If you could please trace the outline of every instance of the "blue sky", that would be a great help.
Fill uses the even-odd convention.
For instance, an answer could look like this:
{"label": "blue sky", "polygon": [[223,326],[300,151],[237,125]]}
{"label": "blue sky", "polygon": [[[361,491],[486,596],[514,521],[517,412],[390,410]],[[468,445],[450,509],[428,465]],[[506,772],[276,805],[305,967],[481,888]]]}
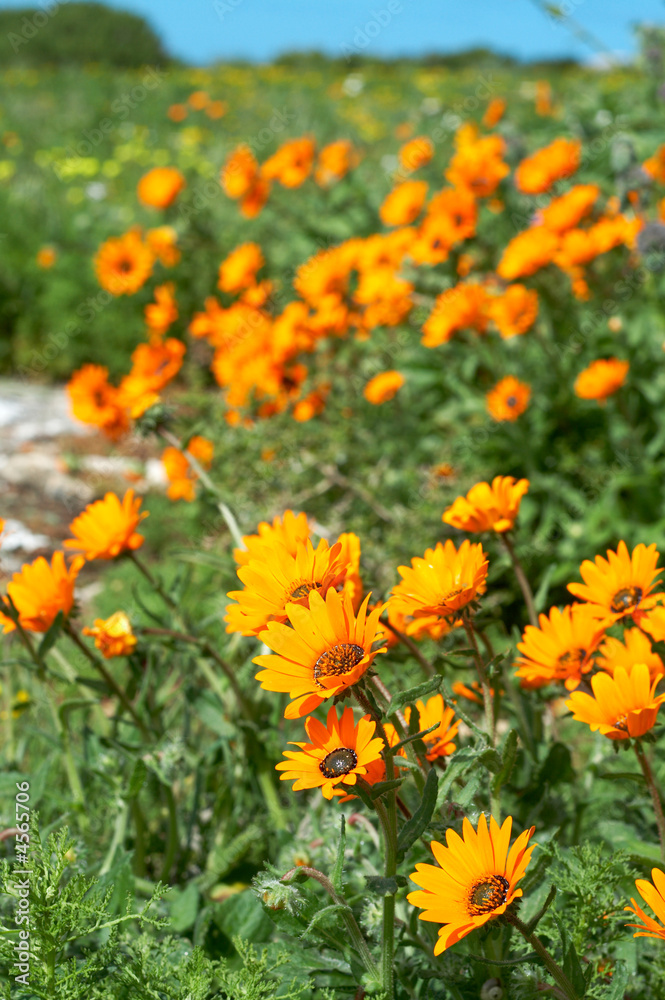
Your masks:
{"label": "blue sky", "polygon": [[[571,14],[564,24],[557,24],[542,12],[532,0],[107,0],[109,5],[142,14],[153,24],[171,53],[195,65],[239,57],[265,62],[286,51],[318,49],[339,57],[350,50],[383,56],[416,55],[434,51],[449,52],[476,46],[488,47],[526,59],[572,55],[585,60],[594,53],[569,30],[573,19],[601,42],[603,47],[625,58],[635,50],[631,27],[632,22],[665,22],[664,0],[558,0]],[[31,0],[0,0],[0,8],[25,7]],[[52,6],[55,0],[40,0],[43,6]]]}

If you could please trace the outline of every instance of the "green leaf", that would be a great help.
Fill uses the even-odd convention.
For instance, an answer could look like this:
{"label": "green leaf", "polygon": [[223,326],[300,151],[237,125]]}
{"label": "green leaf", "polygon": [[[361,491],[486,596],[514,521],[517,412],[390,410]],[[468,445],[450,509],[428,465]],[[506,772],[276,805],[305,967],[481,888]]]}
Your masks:
{"label": "green leaf", "polygon": [[144,783],[148,771],[146,763],[142,758],[137,758],[130,780],[127,792],[127,799],[131,800],[137,797]]}
{"label": "green leaf", "polygon": [[168,898],[171,925],[177,933],[182,933],[194,925],[198,913],[199,891],[195,882],[190,882],[185,889],[181,891],[173,887]]}
{"label": "green leaf", "polygon": [[441,724],[437,722],[427,729],[409,735],[390,748],[393,753],[397,753],[401,748],[415,740],[420,739],[424,736],[434,731]]}
{"label": "green leaf", "polygon": [[587,984],[582,968],[573,943],[569,938],[567,933],[560,920],[553,913],[552,915],[555,923],[559,931],[563,954],[562,967],[565,974],[568,978],[579,998],[583,998],[586,992]]}
{"label": "green leaf", "polygon": [[509,780],[511,774],[516,760],[518,740],[518,732],[513,729],[509,731],[503,746],[501,767],[494,780],[493,787],[495,794],[498,794],[504,783]]}
{"label": "green leaf", "polygon": [[624,1000],[624,995],[630,976],[630,970],[626,962],[619,960],[615,963],[612,980],[605,1000]]}
{"label": "green leaf", "polygon": [[374,800],[387,791],[394,789],[399,788],[403,780],[402,778],[378,782],[371,786],[370,796],[372,800]]}
{"label": "green leaf", "polygon": [[438,774],[436,768],[431,768],[427,776],[421,802],[418,808],[412,816],[404,825],[399,833],[397,846],[398,856],[400,860],[427,828],[436,806],[438,786]]}
{"label": "green leaf", "polygon": [[428,695],[439,691],[441,687],[443,679],[441,676],[436,676],[418,685],[404,691],[393,696],[387,711],[389,717],[407,705],[412,704]]}
{"label": "green leaf", "polygon": [[55,644],[62,631],[64,616],[62,611],[59,611],[50,627],[44,635],[37,650],[37,657],[41,662]]}
{"label": "green leaf", "polygon": [[393,895],[397,892],[399,888],[407,885],[407,880],[405,876],[399,875],[386,877],[382,876],[365,876],[366,887],[370,892],[383,897]]}
{"label": "green leaf", "polygon": [[345,823],[345,818],[342,813],[340,823],[340,836],[337,848],[336,861],[331,873],[331,881],[336,891],[341,892],[342,888],[342,880],[345,855],[346,842]]}

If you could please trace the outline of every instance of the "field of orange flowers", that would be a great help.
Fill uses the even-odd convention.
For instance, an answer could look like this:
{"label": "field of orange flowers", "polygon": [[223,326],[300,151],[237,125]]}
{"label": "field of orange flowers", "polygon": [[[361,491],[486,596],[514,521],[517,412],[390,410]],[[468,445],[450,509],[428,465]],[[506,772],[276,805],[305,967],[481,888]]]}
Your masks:
{"label": "field of orange flowers", "polygon": [[497,66],[453,72],[442,67],[233,67],[113,80],[136,103],[121,120],[109,77],[89,71],[93,123],[52,145],[33,128],[57,83],[63,93],[77,81],[6,72],[0,202],[18,241],[1,241],[0,316],[8,329],[4,370],[28,383],[64,377],[71,413],[105,455],[149,455],[163,481],[148,490],[143,468],[124,469],[125,482],[65,512],[59,545],[4,577],[0,609],[3,633],[0,802],[0,967],[13,997],[102,1000],[151,997],[430,1000],[660,1000],[665,969],[665,767],[658,712],[665,699],[665,628],[663,484],[665,197],[663,102],[652,33],[641,66],[603,73],[572,68],[542,75]]}

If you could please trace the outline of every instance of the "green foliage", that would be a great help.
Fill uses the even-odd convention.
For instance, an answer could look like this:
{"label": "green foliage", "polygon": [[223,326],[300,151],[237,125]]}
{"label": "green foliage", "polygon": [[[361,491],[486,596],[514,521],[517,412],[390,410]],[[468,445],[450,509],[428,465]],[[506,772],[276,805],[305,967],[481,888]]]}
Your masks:
{"label": "green foliage", "polygon": [[70,3],[65,0],[55,1],[42,7],[29,7],[0,11],[0,61],[3,66],[24,65],[37,67],[83,65],[94,63],[107,66],[128,67],[144,67],[162,65],[168,61],[160,41],[146,21],[141,17],[131,13],[112,9],[101,3]]}

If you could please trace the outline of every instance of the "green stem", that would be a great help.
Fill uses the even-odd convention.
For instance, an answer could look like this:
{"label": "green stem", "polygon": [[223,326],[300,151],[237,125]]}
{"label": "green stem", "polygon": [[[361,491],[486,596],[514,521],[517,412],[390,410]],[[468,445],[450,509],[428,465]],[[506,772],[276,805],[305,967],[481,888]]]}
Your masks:
{"label": "green stem", "polygon": [[382,619],[380,623],[390,630],[398,639],[401,642],[407,647],[423,668],[428,677],[435,676],[436,672],[434,667],[421,652],[415,642],[408,636],[399,630],[387,621]]}
{"label": "green stem", "polygon": [[245,550],[246,546],[234,515],[228,506],[221,498],[219,489],[195,457],[186,449],[182,445],[176,436],[164,428],[160,428],[159,432],[162,438],[182,453],[185,457],[192,470],[199,478],[207,490],[217,498],[217,506],[225,521],[236,547]]}
{"label": "green stem", "polygon": [[117,814],[112,841],[107,853],[106,857],[99,872],[100,876],[108,873],[112,867],[116,852],[119,846],[121,846],[124,840],[126,831],[129,809],[128,804],[123,802]]}
{"label": "green stem", "polygon": [[163,785],[166,797],[168,814],[168,828],[167,841],[161,877],[161,881],[168,882],[170,873],[174,863],[178,846],[178,824],[176,804],[171,786]]}
{"label": "green stem", "polygon": [[264,764],[259,767],[257,774],[258,781],[265,800],[272,823],[275,828],[279,830],[283,830],[287,829],[288,824],[286,815],[280,801],[278,792],[273,779],[273,773],[268,764]]}
{"label": "green stem", "polygon": [[[391,788],[386,794],[386,806],[378,798],[373,802],[381,823],[384,840],[385,855],[384,874],[386,878],[395,878],[397,870],[397,823],[396,790]],[[394,961],[395,893],[384,896],[382,934],[382,986],[388,1000],[394,1000],[395,984]],[[393,755],[387,746],[384,755],[386,766],[386,781],[394,780]]]}
{"label": "green stem", "polygon": [[281,881],[286,882],[297,876],[304,875],[317,881],[324,887],[335,904],[341,907],[344,920],[357,952],[367,972],[374,980],[377,985],[380,980],[380,974],[366,941],[351,909],[345,898],[338,893],[329,878],[316,869],[308,866],[299,866],[290,870],[282,877]]}
{"label": "green stem", "polygon": [[656,784],[652,769],[647,758],[640,740],[636,739],[633,745],[645,779],[646,784],[650,791],[659,835],[661,857],[665,862],[665,817],[663,813],[662,803],[659,791]]}
{"label": "green stem", "polygon": [[547,950],[540,939],[513,913],[507,912],[506,917],[507,921],[518,930],[538,955],[565,996],[569,1000],[580,1000],[571,982]]}
{"label": "green stem", "polygon": [[[464,618],[464,627],[474,652],[474,658],[483,696],[485,720],[485,725],[492,747],[496,747],[496,726],[494,708],[494,701],[486,670],[479,650],[474,627],[470,619]],[[499,823],[501,815],[499,797],[494,791],[492,777],[490,774],[490,813]]]}
{"label": "green stem", "polygon": [[526,604],[530,622],[534,627],[538,627],[538,617],[535,606],[533,594],[529,583],[520,561],[517,556],[512,541],[506,532],[500,536],[512,563],[515,574]]}
{"label": "green stem", "polygon": [[151,740],[149,731],[125,693],[112,676],[101,661],[90,651],[71,625],[68,622],[65,626],[66,633],[102,677],[109,688],[116,696],[135,722],[145,740]]}

